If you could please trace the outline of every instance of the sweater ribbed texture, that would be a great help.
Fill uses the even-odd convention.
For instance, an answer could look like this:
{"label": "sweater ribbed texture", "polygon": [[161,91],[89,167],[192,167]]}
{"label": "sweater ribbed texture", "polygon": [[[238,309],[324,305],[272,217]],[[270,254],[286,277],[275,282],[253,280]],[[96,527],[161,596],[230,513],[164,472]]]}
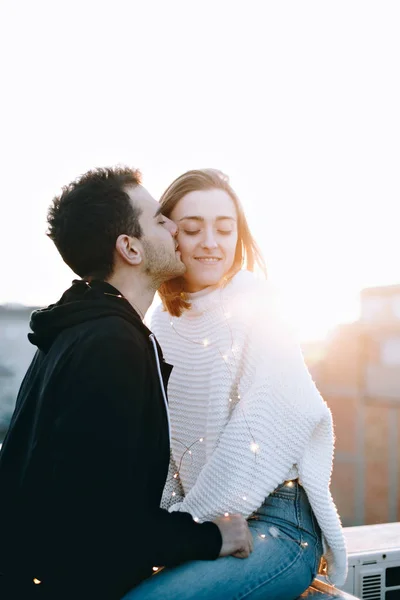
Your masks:
{"label": "sweater ribbed texture", "polygon": [[168,388],[172,435],[172,459],[163,497],[163,506],[172,511],[186,511],[200,521],[212,520],[226,512],[243,514],[247,518],[260,507],[266,497],[284,481],[299,477],[323,533],[324,548],[330,580],[340,586],[345,581],[347,566],[346,550],[340,520],[329,490],[333,459],[334,438],[331,412],[319,393],[304,362],[300,348],[277,310],[273,290],[267,282],[259,280],[250,272],[240,271],[225,287],[190,295],[191,308],[179,318],[172,317],[159,307],[154,310],[151,327],[163,349],[165,360],[174,366]]}

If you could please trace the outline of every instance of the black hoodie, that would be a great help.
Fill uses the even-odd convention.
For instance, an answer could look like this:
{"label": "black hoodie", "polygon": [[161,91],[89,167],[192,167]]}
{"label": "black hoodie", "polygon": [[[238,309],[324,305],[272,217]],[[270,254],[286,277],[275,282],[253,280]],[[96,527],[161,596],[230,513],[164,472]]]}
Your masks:
{"label": "black hoodie", "polygon": [[30,339],[38,348],[21,386],[11,424],[0,454],[0,513],[3,520],[0,537],[0,588],[6,584],[25,598],[116,599],[151,574],[153,566],[170,566],[191,559],[213,559],[218,556],[222,541],[218,527],[214,523],[197,524],[188,513],[169,513],[159,507],[169,463],[168,419],[160,378],[166,387],[171,367],[164,362],[160,348],[127,300],[113,287],[106,283],[76,281],[57,303],[32,314]]}

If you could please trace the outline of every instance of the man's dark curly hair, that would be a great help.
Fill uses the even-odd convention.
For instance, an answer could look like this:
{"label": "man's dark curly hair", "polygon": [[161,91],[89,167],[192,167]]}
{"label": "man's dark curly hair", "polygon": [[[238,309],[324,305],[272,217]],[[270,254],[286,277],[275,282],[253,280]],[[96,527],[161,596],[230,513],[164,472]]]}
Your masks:
{"label": "man's dark curly hair", "polygon": [[128,186],[135,186],[141,184],[141,174],[139,170],[125,167],[115,167],[113,168],[100,168],[89,171],[62,189],[62,194],[54,198],[48,211],[47,221],[49,226],[47,234],[53,241],[64,261],[76,274],[83,278],[107,279],[113,272],[115,243],[119,235],[124,234],[139,238],[143,235],[139,221],[141,210],[133,206],[126,190]]}

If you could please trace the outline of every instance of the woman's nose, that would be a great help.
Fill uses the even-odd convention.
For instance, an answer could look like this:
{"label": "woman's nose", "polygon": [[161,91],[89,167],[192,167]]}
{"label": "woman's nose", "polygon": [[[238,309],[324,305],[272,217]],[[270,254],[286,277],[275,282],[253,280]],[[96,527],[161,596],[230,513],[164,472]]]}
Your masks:
{"label": "woman's nose", "polygon": [[201,244],[203,248],[210,249],[216,248],[217,244],[213,231],[209,230],[211,231],[206,231],[203,239]]}

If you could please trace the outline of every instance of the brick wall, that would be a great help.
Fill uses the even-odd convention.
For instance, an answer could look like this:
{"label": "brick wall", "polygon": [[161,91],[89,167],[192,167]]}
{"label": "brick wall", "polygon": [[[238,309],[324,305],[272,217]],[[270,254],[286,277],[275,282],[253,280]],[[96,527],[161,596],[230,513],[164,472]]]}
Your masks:
{"label": "brick wall", "polygon": [[[357,525],[400,521],[400,386],[392,378],[389,394],[386,375],[388,368],[393,373],[393,365],[387,368],[380,364],[379,341],[385,338],[381,328],[370,327],[360,322],[338,328],[335,335],[326,346],[323,359],[312,370],[317,386],[333,412],[336,439],[335,450],[335,461],[332,479],[332,492],[344,525]],[[371,367],[376,369],[372,389],[366,375],[371,372]],[[391,329],[385,324],[385,331],[390,335],[397,330],[397,324]]]}

